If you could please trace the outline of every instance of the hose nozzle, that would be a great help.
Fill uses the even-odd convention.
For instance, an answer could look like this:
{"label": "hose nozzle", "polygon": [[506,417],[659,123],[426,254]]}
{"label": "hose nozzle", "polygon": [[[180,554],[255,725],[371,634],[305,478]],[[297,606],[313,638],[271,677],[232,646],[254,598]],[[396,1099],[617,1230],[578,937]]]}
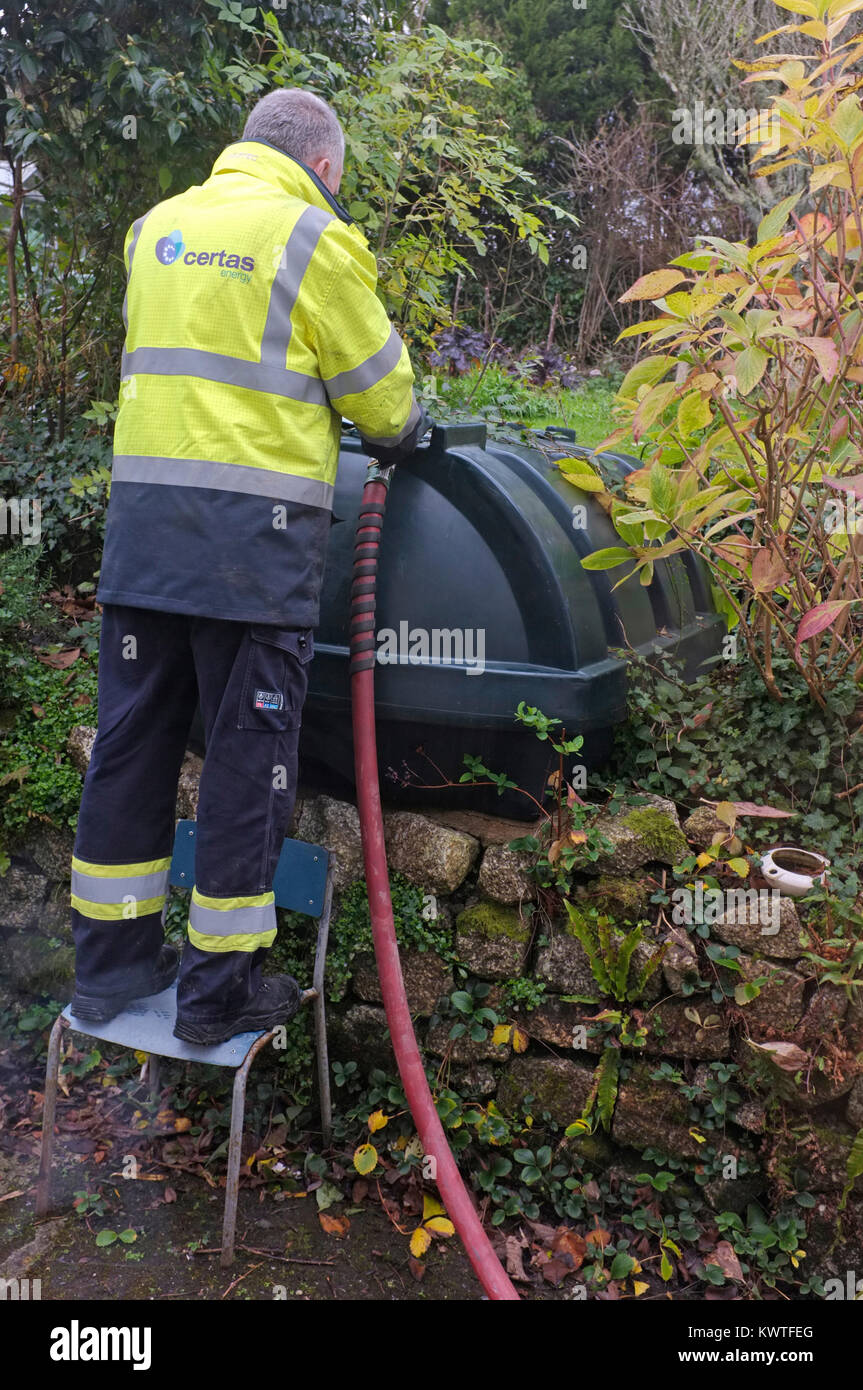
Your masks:
{"label": "hose nozzle", "polygon": [[382,466],[377,459],[370,459],[367,469],[366,479],[366,483],[378,481],[382,483],[385,487],[389,487],[394,469],[394,465]]}

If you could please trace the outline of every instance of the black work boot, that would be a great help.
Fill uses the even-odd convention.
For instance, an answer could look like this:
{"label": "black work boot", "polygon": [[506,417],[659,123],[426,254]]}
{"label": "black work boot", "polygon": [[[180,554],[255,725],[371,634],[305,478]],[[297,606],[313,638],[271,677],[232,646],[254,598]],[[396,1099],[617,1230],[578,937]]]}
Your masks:
{"label": "black work boot", "polygon": [[174,947],[163,945],[155,965],[148,975],[139,976],[137,981],[121,991],[102,996],[76,990],[70,1006],[72,1015],[84,1022],[101,1023],[108,1022],[134,1000],[160,993],[171,985],[177,973],[179,965],[179,953]]}
{"label": "black work boot", "polygon": [[285,974],[268,977],[261,980],[256,992],[232,1019],[220,1021],[181,1019],[178,1014],[174,1029],[174,1036],[188,1043],[206,1046],[219,1044],[240,1033],[269,1029],[285,1022],[296,1014],[303,999],[298,983],[290,976]]}

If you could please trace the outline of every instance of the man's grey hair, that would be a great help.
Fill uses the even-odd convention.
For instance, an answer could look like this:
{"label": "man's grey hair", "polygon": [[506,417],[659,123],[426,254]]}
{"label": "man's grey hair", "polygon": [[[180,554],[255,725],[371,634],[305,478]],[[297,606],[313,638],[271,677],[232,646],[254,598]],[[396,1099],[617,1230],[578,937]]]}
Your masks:
{"label": "man's grey hair", "polygon": [[242,138],[264,140],[307,166],[328,157],[335,168],[343,164],[345,144],[343,130],[332,107],[313,93],[297,88],[273,90],[257,102],[246,121]]}

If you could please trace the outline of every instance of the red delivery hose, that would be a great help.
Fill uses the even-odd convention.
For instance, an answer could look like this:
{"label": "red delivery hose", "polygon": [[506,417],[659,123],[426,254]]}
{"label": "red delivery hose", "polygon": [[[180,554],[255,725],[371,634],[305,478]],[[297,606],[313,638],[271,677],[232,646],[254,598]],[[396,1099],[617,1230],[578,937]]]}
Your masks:
{"label": "red delivery hose", "polygon": [[433,1102],[411,1020],[398,953],[389,885],[380,796],[376,741],[374,692],[376,575],[378,550],[391,471],[371,460],[362,498],[354,556],[350,623],[352,712],[357,792],[367,886],[375,952],[386,1015],[401,1079],[425,1155],[435,1158],[437,1187],[474,1269],[489,1297],[494,1300],[519,1300],[519,1296],[492,1248],[461,1178]]}

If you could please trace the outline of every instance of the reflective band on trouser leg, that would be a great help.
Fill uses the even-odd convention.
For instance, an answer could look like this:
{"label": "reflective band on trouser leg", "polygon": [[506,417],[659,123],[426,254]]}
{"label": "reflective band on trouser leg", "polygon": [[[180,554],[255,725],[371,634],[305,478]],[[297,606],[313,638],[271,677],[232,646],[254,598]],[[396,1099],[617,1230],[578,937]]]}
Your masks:
{"label": "reflective band on trouser leg", "polygon": [[219,898],[202,895],[195,887],[190,906],[188,930],[189,941],[200,950],[207,952],[226,952],[237,951],[249,953],[271,946],[276,936],[275,898],[272,891],[252,896]]}
{"label": "reflective band on trouser leg", "polygon": [[134,919],[162,911],[165,904],[169,883],[170,858],[120,865],[101,865],[85,861],[73,855],[71,882],[71,905],[85,918],[104,922]]}

